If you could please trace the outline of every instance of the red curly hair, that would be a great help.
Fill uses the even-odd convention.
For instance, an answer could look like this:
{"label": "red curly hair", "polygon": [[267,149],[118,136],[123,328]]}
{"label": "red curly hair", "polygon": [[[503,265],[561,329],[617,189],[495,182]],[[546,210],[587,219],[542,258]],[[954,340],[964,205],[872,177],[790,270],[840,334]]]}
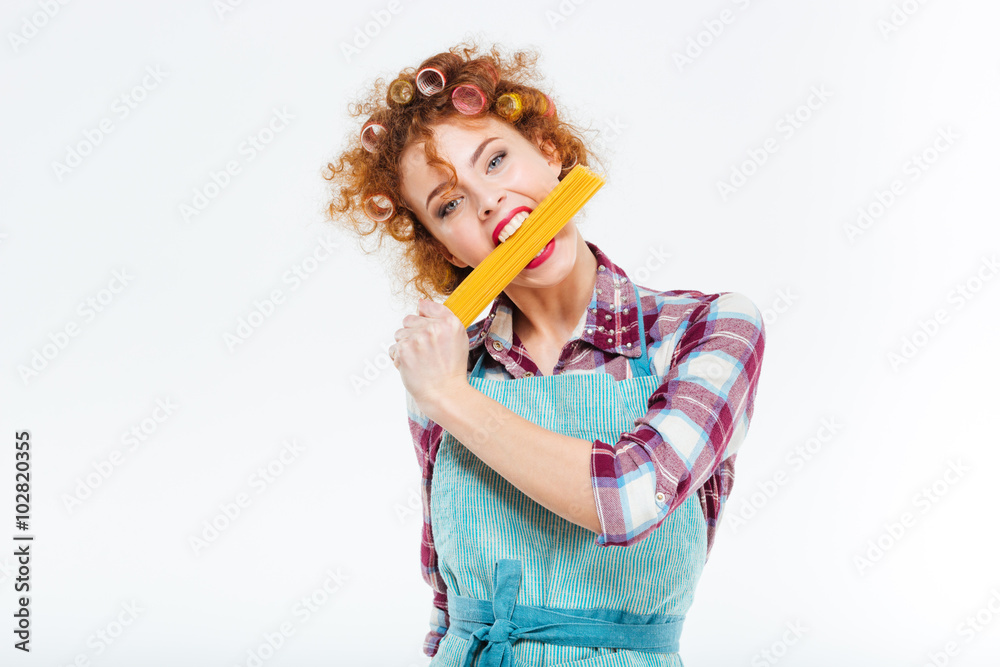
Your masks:
{"label": "red curly hair", "polygon": [[[391,82],[379,77],[363,101],[347,105],[350,116],[364,118],[345,151],[335,161],[328,163],[322,177],[331,183],[331,194],[326,212],[329,219],[357,234],[360,240],[378,231],[378,248],[388,234],[401,245],[401,262],[394,265],[397,275],[426,299],[450,295],[474,267],[456,267],[443,256],[444,247],[404,204],[400,188],[399,162],[401,154],[413,142],[425,142],[428,164],[439,165],[451,173],[450,188],[456,184],[454,167],[439,157],[433,146],[433,126],[456,118],[475,121],[489,115],[510,125],[531,142],[550,142],[564,162],[560,180],[577,163],[588,166],[589,159],[595,157],[582,140],[581,131],[560,118],[558,105],[550,109],[551,98],[530,82],[538,80],[534,68],[539,55],[533,50],[517,51],[507,58],[496,44],[482,56],[474,43],[462,43],[423,61],[417,68],[404,68],[396,78],[409,82],[416,91],[415,76],[422,69],[433,66],[445,76],[446,87],[430,95],[415,93],[408,103],[398,104],[388,95]],[[465,116],[452,104],[452,91],[463,84],[474,84],[486,94],[486,107],[477,115]],[[389,198],[395,207],[390,218],[376,223],[363,212],[366,198],[377,193]],[[511,122],[494,108],[498,98],[506,93],[516,93],[523,102],[522,113]],[[378,123],[387,130],[377,137],[377,149],[371,152],[361,144],[361,129],[369,123]]]}

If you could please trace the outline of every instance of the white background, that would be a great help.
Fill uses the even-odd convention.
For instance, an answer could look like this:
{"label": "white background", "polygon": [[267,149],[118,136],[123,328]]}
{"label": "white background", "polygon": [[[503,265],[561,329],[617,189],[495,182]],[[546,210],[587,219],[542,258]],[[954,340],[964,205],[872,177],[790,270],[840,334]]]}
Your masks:
{"label": "white background", "polygon": [[[402,384],[384,353],[413,304],[398,297],[382,262],[325,219],[322,168],[359,129],[346,107],[377,75],[389,78],[466,38],[539,49],[543,86],[601,150],[609,183],[588,205],[580,230],[645,287],[747,293],[766,316],[767,345],[752,426],[739,456],[737,482],[681,639],[686,665],[927,665],[994,665],[1000,650],[1000,579],[995,501],[998,303],[997,148],[1000,5],[984,0],[799,2],[788,0],[693,3],[454,2],[346,3],[247,1],[221,13],[213,1],[51,3],[19,0],[3,5],[0,272],[0,470],[4,545],[0,550],[0,664],[241,665],[286,621],[295,631],[263,665],[420,665],[432,594],[419,571],[419,471],[407,429]],[[13,434],[32,433],[32,653],[13,650]],[[778,149],[726,198],[718,188],[771,137]],[[284,299],[232,350],[225,340],[276,289]],[[240,495],[251,502],[198,551],[190,543]],[[276,109],[293,116],[251,160],[241,145],[268,127]],[[251,478],[294,440],[300,450],[266,486]],[[306,619],[295,607],[326,584],[333,592]],[[231,159],[242,167],[222,189],[206,188]],[[187,220],[181,209],[207,190],[213,197]],[[860,207],[880,212],[849,238]],[[881,212],[878,206],[896,179],[902,192]],[[299,285],[285,279],[296,267],[315,269]],[[57,167],[71,151],[86,153],[68,172]],[[116,97],[142,97],[124,118]],[[134,427],[146,432],[131,450],[122,437]],[[797,112],[802,120],[791,135],[778,124]],[[87,145],[104,118],[113,131]],[[157,400],[177,406],[158,423]],[[321,240],[338,248],[314,262]],[[794,453],[814,439],[808,462]]]}

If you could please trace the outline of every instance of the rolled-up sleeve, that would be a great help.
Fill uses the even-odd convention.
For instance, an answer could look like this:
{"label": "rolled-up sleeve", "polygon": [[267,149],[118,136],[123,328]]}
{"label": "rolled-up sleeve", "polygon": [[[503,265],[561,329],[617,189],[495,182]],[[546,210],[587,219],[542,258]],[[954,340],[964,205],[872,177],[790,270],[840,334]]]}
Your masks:
{"label": "rolled-up sleeve", "polygon": [[634,544],[655,529],[664,519],[709,479],[722,461],[736,453],[746,436],[751,418],[764,349],[764,325],[760,312],[749,298],[735,292],[707,295],[693,305],[683,328],[659,318],[656,325],[671,329],[670,334],[661,333],[661,337],[678,336],[670,364],[659,386],[650,397],[646,414],[636,421],[635,428],[612,444],[595,439],[591,455],[591,475],[601,530],[594,541],[598,546]]}
{"label": "rolled-up sleeve", "polygon": [[443,434],[442,428],[425,416],[407,391],[406,400],[409,426],[417,459],[421,469],[421,497],[423,512],[420,553],[421,557],[421,574],[432,590],[432,599],[429,620],[429,629],[423,641],[423,653],[432,657],[436,654],[441,640],[446,633],[449,623],[447,604],[447,587],[439,572],[430,514],[431,484],[433,473],[433,466],[438,446]]}

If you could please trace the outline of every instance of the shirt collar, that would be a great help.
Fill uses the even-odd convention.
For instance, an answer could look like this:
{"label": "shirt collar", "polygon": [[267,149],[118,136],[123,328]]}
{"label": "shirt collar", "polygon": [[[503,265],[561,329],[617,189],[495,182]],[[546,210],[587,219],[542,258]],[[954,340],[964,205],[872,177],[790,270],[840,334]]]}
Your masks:
{"label": "shirt collar", "polygon": [[[615,264],[593,242],[585,241],[597,260],[597,275],[591,301],[572,334],[571,340],[578,338],[606,352],[637,358],[642,355],[639,338],[638,314],[635,302],[635,291],[632,282],[621,268]],[[487,350],[495,358],[509,354],[513,343],[513,304],[505,292],[501,292],[495,300],[487,316],[481,321],[470,326],[467,331],[470,341],[469,352],[490,340]]]}

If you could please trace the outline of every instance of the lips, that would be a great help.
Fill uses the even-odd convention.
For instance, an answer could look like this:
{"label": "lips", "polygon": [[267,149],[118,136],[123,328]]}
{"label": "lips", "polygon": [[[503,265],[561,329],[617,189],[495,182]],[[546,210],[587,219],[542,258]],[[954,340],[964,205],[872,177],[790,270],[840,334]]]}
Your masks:
{"label": "lips", "polygon": [[521,206],[513,209],[507,215],[494,229],[492,235],[492,240],[495,248],[499,245],[499,236],[504,227],[507,225],[514,216],[521,212],[526,212],[531,213],[532,209],[525,206]]}

